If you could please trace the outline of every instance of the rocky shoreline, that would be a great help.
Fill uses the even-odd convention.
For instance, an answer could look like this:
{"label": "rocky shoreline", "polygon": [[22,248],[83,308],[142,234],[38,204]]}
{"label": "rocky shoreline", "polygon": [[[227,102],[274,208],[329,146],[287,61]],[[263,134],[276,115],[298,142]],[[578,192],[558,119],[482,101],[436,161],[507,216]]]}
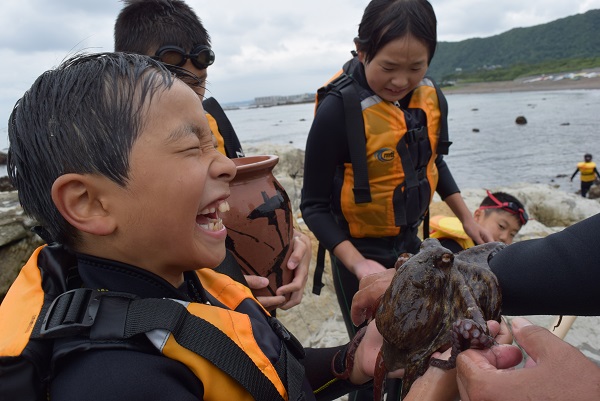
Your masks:
{"label": "rocky shoreline", "polygon": [[485,82],[458,84],[455,86],[447,86],[443,88],[443,92],[447,95],[454,94],[468,94],[514,92],[533,91],[573,90],[585,89],[590,90],[595,90],[600,89],[600,77],[594,77],[592,78],[569,79],[553,80],[542,80],[530,82],[526,79],[519,79],[511,81]]}
{"label": "rocky shoreline", "polygon": [[[492,191],[503,191],[513,194],[523,202],[532,219],[519,233],[515,240],[519,241],[543,237],[559,231],[568,226],[600,212],[600,201],[583,198],[576,194],[568,193],[549,185],[520,183],[505,187],[491,188]],[[328,257],[326,259],[326,267],[323,281],[325,285],[320,296],[312,295],[312,278],[314,266],[313,262],[303,300],[300,305],[288,311],[278,312],[278,316],[284,323],[300,340],[306,346],[332,346],[346,343],[348,339],[342,317],[339,311],[331,274]],[[592,360],[600,366],[600,337],[598,333],[600,325],[600,317],[578,317],[564,339],[584,353]],[[474,211],[486,194],[484,189],[464,189],[462,193],[469,208]],[[447,215],[452,214],[444,203],[434,198],[430,213]],[[556,317],[543,315],[541,316],[527,316],[532,322],[548,328]],[[317,242],[305,226],[305,230],[313,239],[313,261],[315,260]]]}

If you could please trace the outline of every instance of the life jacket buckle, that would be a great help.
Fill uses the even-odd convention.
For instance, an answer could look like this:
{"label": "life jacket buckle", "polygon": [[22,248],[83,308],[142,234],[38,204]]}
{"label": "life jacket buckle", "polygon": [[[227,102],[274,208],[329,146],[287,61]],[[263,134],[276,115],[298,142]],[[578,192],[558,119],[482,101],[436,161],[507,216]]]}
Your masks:
{"label": "life jacket buckle", "polygon": [[407,131],[405,135],[407,144],[410,144],[425,140],[427,137],[426,133],[425,126],[419,126],[421,127],[413,128]]}
{"label": "life jacket buckle", "polygon": [[295,336],[287,330],[287,328],[276,318],[272,316],[268,318],[269,324],[273,330],[282,341],[286,344],[288,348],[293,354],[297,359],[303,359],[305,356],[305,352],[303,346]]}
{"label": "life jacket buckle", "polygon": [[81,333],[89,328],[94,322],[98,309],[102,292],[87,288],[78,288],[61,294],[55,298],[45,315],[40,331],[40,337],[53,338],[72,335]]}

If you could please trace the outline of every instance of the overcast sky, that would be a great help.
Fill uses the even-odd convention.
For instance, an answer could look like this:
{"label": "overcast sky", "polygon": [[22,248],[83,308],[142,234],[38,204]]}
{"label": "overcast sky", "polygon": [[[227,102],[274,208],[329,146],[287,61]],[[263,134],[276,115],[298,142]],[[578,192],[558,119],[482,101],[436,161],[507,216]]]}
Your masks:
{"label": "overcast sky", "polygon": [[[216,57],[215,64],[209,68],[208,88],[211,94],[222,103],[249,100],[259,96],[296,94],[314,91],[330,77],[348,59],[362,14],[368,0],[188,0],[210,33]],[[78,51],[111,51],[113,47],[113,23],[123,4],[117,0],[3,0],[0,16],[0,129],[5,130],[11,109],[16,101],[41,73],[59,64],[65,57]],[[453,42],[475,37],[489,37],[517,27],[533,26],[594,9],[600,9],[600,0],[431,0],[438,18],[438,40]]]}

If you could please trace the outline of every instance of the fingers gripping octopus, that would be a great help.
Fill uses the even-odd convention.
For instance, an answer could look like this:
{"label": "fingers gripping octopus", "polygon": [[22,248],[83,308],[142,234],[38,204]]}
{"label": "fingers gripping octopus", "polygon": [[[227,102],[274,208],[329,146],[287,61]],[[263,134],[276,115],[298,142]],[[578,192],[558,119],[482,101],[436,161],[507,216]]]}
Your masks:
{"label": "fingers gripping octopus", "polygon": [[[497,279],[488,267],[488,259],[506,245],[499,243],[490,243],[473,247],[455,255],[444,247],[435,239],[426,239],[417,255],[402,254],[395,266],[397,270],[390,286],[381,299],[375,316],[377,328],[385,339],[377,360],[374,381],[374,400],[382,399],[387,371],[405,368],[402,390],[403,399],[415,379],[422,375],[430,364],[445,369],[454,369],[457,355],[467,348],[489,348],[495,343],[489,334],[486,320],[500,320],[501,294]],[[435,351],[446,349],[452,345],[450,360],[443,360],[429,358]]]}

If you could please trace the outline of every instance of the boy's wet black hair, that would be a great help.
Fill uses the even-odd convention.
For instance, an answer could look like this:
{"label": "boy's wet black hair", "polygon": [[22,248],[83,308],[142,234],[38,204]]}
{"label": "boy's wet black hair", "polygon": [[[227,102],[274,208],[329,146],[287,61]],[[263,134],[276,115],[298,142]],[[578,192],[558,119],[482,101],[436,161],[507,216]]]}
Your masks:
{"label": "boy's wet black hair", "polygon": [[180,47],[189,52],[195,45],[203,45],[210,46],[210,36],[193,10],[184,2],[180,0],[124,0],[125,6],[120,12],[114,25],[114,45],[115,51],[119,51],[150,55],[159,48],[166,45],[172,45]]}
{"label": "boy's wet black hair", "polygon": [[43,73],[16,104],[9,119],[8,126],[9,145],[7,167],[9,178],[16,189],[23,209],[42,226],[53,241],[68,245],[76,244],[77,232],[62,216],[54,205],[51,195],[52,184],[60,176],[68,173],[104,175],[122,187],[127,184],[129,168],[129,156],[134,143],[142,131],[145,119],[144,112],[154,95],[172,86],[175,79],[172,70],[190,80],[196,77],[182,69],[168,67],[146,56],[122,53],[103,53],[97,54],[77,55],[65,61],[55,69]]}
{"label": "boy's wet black hair", "polygon": [[437,44],[437,20],[431,4],[426,0],[372,0],[365,9],[355,42],[359,50],[365,53],[366,62],[372,60],[381,48],[392,41],[409,35],[422,42],[428,48],[429,64],[434,55]]}

